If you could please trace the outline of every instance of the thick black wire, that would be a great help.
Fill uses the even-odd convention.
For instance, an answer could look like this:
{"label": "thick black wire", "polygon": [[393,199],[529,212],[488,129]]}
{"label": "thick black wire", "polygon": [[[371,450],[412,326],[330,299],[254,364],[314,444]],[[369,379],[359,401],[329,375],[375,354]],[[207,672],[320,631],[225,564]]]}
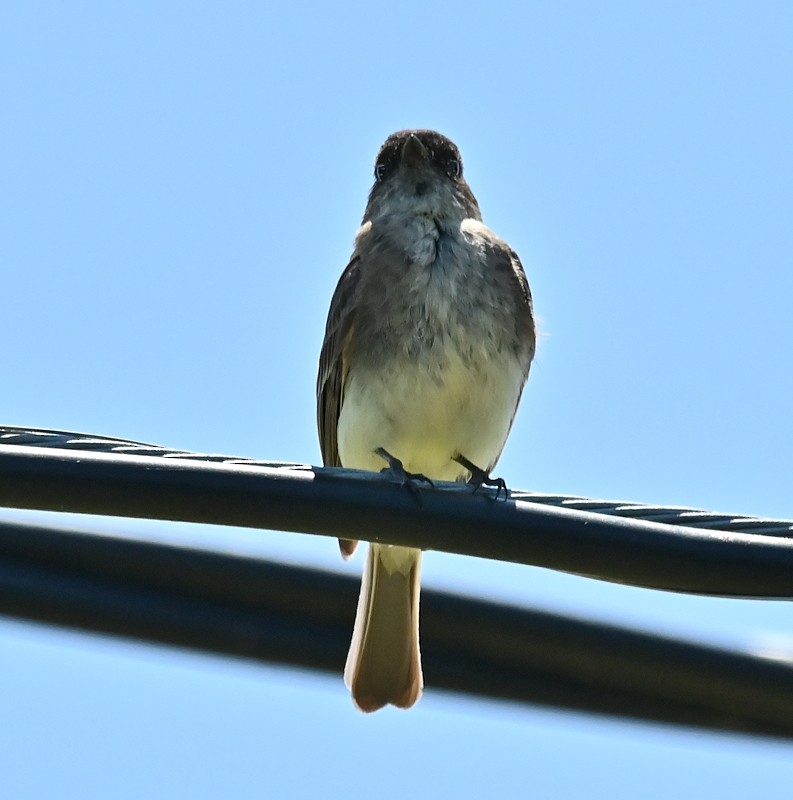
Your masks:
{"label": "thick black wire", "polygon": [[[26,444],[0,445],[0,506],[187,521],[297,531],[346,538],[357,538],[534,565],[605,580],[667,590],[723,596],[787,598],[793,596],[793,539],[789,535],[712,531],[529,502],[515,494],[509,501],[498,501],[455,484],[421,491],[419,499],[387,476],[293,465],[261,466],[257,464],[186,458],[180,453],[168,457],[90,451],[83,440],[79,448],[43,447]],[[107,439],[96,445],[106,450]]]}
{"label": "thick black wire", "polygon": [[[751,517],[744,515],[716,513],[688,507],[652,505],[621,501],[610,501],[573,495],[540,493],[521,490],[511,490],[510,494],[513,499],[597,513],[700,528],[771,535],[793,536],[793,521]],[[0,444],[9,444],[83,450],[124,454],[157,456],[167,458],[181,458],[219,463],[231,463],[280,468],[292,467],[305,470],[306,465],[289,462],[264,461],[225,455],[190,452],[131,440],[58,430],[12,426],[0,426]],[[444,489],[448,491],[466,491],[456,484],[445,484]],[[363,474],[354,470],[333,470],[352,476]]]}
{"label": "thick black wire", "polygon": [[[335,674],[336,691],[344,693],[341,676],[358,590],[358,581],[337,574],[293,567],[213,549],[203,549],[76,531],[58,527],[0,521],[0,612],[30,620]],[[541,611],[496,604],[428,590],[422,596],[422,647],[428,696],[441,689],[475,696],[726,731],[793,738],[793,666],[746,653],[732,652]]]}

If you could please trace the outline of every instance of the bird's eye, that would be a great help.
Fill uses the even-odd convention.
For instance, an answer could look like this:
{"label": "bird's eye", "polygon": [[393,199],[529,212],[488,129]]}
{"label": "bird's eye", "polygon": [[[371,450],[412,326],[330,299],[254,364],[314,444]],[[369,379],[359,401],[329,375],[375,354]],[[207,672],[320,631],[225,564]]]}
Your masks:
{"label": "bird's eye", "polygon": [[386,169],[386,165],[383,163],[376,163],[374,170],[374,175],[377,182],[381,182],[385,175]]}
{"label": "bird's eye", "polygon": [[462,172],[462,167],[461,162],[457,159],[449,159],[446,164],[446,171],[449,176],[454,179],[459,178]]}

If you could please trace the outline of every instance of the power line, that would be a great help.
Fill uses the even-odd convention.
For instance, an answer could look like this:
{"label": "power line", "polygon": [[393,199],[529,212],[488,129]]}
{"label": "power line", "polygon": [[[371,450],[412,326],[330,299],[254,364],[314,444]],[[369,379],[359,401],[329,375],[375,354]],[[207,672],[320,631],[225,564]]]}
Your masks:
{"label": "power line", "polygon": [[[335,573],[292,567],[213,548],[198,548],[50,526],[0,521],[0,612],[30,620],[334,674],[340,678],[358,591],[358,581]],[[518,608],[425,589],[422,599],[422,647],[428,691],[449,690],[479,697],[729,731],[793,738],[793,666],[745,653],[732,652],[532,609]]]}
{"label": "power line", "polygon": [[[604,514],[664,523],[734,532],[748,532],[765,535],[793,535],[793,521],[709,512],[689,507],[652,505],[621,501],[611,501],[564,494],[552,494],[520,490],[510,490],[511,498],[530,502]],[[7,444],[137,455],[147,455],[219,463],[242,464],[280,469],[289,467],[322,470],[297,463],[265,461],[226,455],[191,452],[127,439],[48,429],[0,426],[0,444]],[[354,470],[329,469],[328,473],[370,478],[372,474]],[[456,483],[442,484],[445,490],[466,492],[471,490]],[[480,493],[493,495],[498,494],[483,487]]]}
{"label": "power line", "polygon": [[649,507],[649,516],[675,518],[675,524],[634,518],[636,507],[592,501],[611,514],[562,506],[557,495],[543,505],[535,495],[515,492],[506,503],[454,483],[421,490],[421,504],[390,477],[370,473],[287,464],[267,464],[222,456],[203,456],[102,437],[4,428],[0,432],[0,506],[186,521],[294,531],[347,538],[365,531],[377,541],[539,566],[624,584],[705,595],[788,598],[793,595],[793,522],[721,516],[723,530],[710,530],[679,523],[689,520],[701,524],[703,512]]}
{"label": "power line", "polygon": [[[765,597],[793,597],[793,526],[792,522],[517,491],[505,502],[455,483],[421,490],[419,502],[389,476],[185,452],[137,442],[58,431],[0,427],[0,506],[289,530],[344,537],[368,531],[380,541],[534,565],[627,584],[701,594]],[[29,619],[336,673],[344,661],[358,582],[330,573],[298,569],[225,553],[39,526],[0,523],[0,611]],[[793,667],[745,653],[736,653],[552,614],[424,591],[422,637],[428,686],[482,696],[703,727],[793,738]]]}

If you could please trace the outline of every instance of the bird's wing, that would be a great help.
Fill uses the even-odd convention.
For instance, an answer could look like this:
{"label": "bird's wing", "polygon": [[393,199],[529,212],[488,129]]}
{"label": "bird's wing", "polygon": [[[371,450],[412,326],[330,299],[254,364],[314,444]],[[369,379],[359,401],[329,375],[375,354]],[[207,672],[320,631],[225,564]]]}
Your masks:
{"label": "bird's wing", "polygon": [[[341,466],[338,449],[337,430],[348,367],[344,358],[344,352],[353,324],[356,304],[355,299],[359,278],[360,259],[356,254],[348,264],[338,283],[331,302],[324,339],[320,355],[317,383],[317,417],[319,440],[324,466]],[[339,546],[343,556],[349,559],[358,544],[356,540],[339,539]]]}
{"label": "bird's wing", "polygon": [[355,255],[344,270],[332,297],[323,344],[320,355],[317,383],[317,420],[320,445],[324,466],[341,466],[337,441],[337,430],[347,370],[344,357],[344,349],[352,327],[355,311],[355,294],[357,290],[359,275],[359,257]]}
{"label": "bird's wing", "polygon": [[[518,394],[508,430],[511,430],[523,390],[536,349],[536,330],[531,292],[525,272],[517,253],[504,241],[494,235],[487,244],[488,248],[495,257],[492,261],[494,279],[519,287],[519,294],[513,291],[507,294],[513,298],[514,307],[510,310],[515,321],[515,338],[525,355],[525,370],[524,381]],[[500,450],[491,464],[486,467],[488,472],[493,469],[501,454]]]}

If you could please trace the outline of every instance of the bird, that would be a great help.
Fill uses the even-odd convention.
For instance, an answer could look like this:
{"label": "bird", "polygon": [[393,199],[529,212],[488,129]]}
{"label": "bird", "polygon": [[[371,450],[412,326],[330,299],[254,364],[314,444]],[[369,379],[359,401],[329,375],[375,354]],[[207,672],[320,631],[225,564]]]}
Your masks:
{"label": "bird", "polygon": [[[457,145],[435,130],[409,129],[390,134],[376,156],[373,183],[351,257],[332,295],[319,361],[317,381],[317,421],[323,464],[374,471],[389,470],[408,480],[504,483],[489,477],[506,443],[534,356],[536,338],[532,296],[522,264],[514,250],[483,223],[479,205],[463,175],[463,162]],[[370,543],[344,675],[356,708],[369,713],[390,704],[403,709],[413,706],[422,694],[423,680],[419,640],[421,549]],[[358,540],[339,539],[340,552],[347,559],[353,554]],[[366,539],[366,531],[355,532],[358,538]]]}

